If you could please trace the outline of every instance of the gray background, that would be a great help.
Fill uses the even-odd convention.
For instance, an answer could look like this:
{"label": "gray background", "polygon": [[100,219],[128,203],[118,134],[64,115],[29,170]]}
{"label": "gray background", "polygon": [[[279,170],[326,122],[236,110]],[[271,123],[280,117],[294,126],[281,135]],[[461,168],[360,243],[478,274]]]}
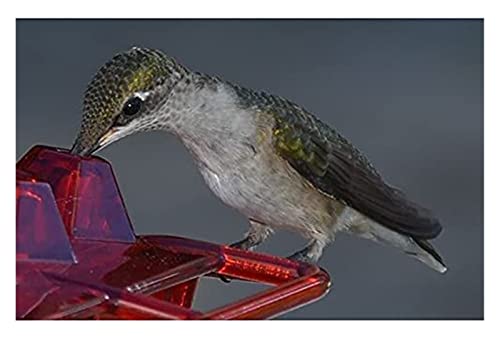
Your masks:
{"label": "gray background", "polygon": [[[330,294],[320,301],[281,317],[286,318],[356,319],[367,318],[483,318],[483,20],[439,20],[211,21],[176,20],[138,21],[67,21],[17,21],[17,158],[32,145],[38,143],[69,147],[79,126],[82,92],[98,67],[114,54],[134,45],[161,49],[192,69],[221,76],[242,85],[282,95],[302,105],[339,130],[364,151],[389,182],[402,188],[411,198],[433,209],[444,225],[444,232],[435,242],[450,270],[443,276],[393,249],[344,235],[328,248],[321,262],[335,280]],[[176,139],[158,132],[129,137],[101,152],[113,165],[137,232],[171,234],[226,244],[239,239],[246,230],[245,218],[220,203],[204,184],[188,154]],[[205,279],[198,290],[196,307],[206,309],[255,291],[257,286],[241,283],[224,284],[214,279]],[[285,256],[304,245],[304,241],[295,235],[280,231],[260,250]]]}

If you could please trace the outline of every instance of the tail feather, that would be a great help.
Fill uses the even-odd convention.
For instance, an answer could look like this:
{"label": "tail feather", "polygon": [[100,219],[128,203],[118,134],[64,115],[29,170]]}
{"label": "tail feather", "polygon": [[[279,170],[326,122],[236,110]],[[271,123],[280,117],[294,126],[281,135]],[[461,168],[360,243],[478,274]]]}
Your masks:
{"label": "tail feather", "polygon": [[448,270],[442,258],[434,248],[428,241],[422,239],[412,238],[416,245],[415,247],[420,251],[411,252],[407,251],[408,254],[413,255],[419,260],[437,271],[441,273],[444,273]]}
{"label": "tail feather", "polygon": [[447,268],[442,258],[428,241],[418,237],[414,237],[399,233],[372,220],[352,209],[347,208],[341,215],[338,222],[348,225],[346,231],[359,236],[398,248],[407,254],[412,256],[433,269],[441,273],[445,273]]}

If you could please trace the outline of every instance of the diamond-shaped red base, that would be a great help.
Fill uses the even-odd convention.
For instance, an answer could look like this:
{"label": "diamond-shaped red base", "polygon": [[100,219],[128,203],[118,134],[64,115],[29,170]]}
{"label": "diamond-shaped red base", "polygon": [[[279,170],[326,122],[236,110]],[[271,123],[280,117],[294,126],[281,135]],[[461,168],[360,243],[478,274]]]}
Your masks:
{"label": "diamond-shaped red base", "polygon": [[[254,253],[199,241],[167,236],[135,236],[109,164],[98,157],[84,158],[71,155],[67,151],[48,147],[36,146],[17,163],[17,270],[16,274],[17,300],[16,315],[18,319],[255,319],[270,318],[318,299],[328,291],[330,280],[327,273],[315,266],[267,255]],[[234,279],[241,279],[272,285],[267,290],[204,313],[190,309],[199,277],[214,273],[223,274]]]}

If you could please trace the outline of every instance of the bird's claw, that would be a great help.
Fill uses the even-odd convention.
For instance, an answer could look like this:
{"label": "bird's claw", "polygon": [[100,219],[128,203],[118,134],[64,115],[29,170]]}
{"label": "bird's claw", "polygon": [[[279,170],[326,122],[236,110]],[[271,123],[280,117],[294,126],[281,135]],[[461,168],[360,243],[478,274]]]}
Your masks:
{"label": "bird's claw", "polygon": [[227,283],[225,284],[231,283],[232,279],[227,276],[223,275],[218,275],[218,276],[222,282]]}
{"label": "bird's claw", "polygon": [[310,258],[302,253],[301,253],[297,252],[299,253],[294,253],[294,254],[287,257],[287,259],[295,261],[305,262],[307,263],[311,262]]}
{"label": "bird's claw", "polygon": [[229,283],[233,280],[232,279],[225,275],[217,273],[213,273],[209,275],[209,276],[220,279],[220,280],[225,283]]}

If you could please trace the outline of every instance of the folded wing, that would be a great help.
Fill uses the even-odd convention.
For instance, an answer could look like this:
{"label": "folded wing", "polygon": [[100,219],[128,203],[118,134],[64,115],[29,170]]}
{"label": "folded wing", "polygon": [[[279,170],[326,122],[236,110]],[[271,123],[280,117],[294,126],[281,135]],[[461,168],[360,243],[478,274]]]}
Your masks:
{"label": "folded wing", "polygon": [[273,96],[268,96],[266,105],[275,118],[275,125],[273,131],[274,145],[278,154],[284,159],[298,172],[318,189],[324,193],[342,201],[359,212],[384,226],[403,234],[421,239],[435,238],[441,232],[441,226],[438,220],[432,216],[428,210],[408,200],[401,191],[388,185],[363,155],[343,137],[331,128],[300,107],[284,99]]}

